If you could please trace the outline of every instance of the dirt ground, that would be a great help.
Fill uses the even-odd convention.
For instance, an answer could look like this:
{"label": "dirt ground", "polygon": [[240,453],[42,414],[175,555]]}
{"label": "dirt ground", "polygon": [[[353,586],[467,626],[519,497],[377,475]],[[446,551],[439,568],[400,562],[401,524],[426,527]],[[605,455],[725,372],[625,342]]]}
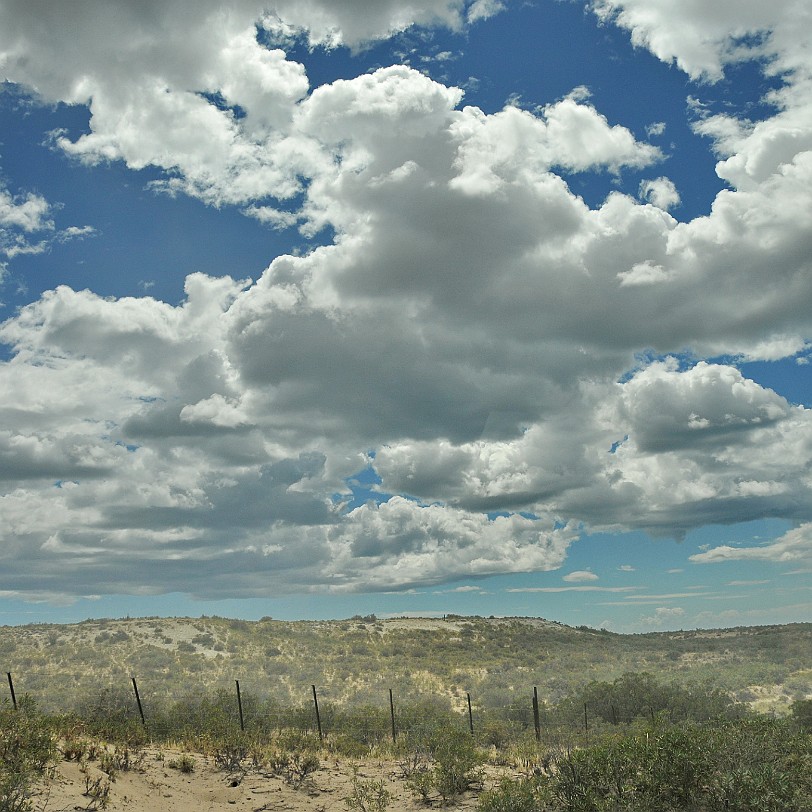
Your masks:
{"label": "dirt ground", "polygon": [[[312,812],[347,812],[350,808],[345,800],[352,792],[353,767],[358,766],[358,782],[382,781],[392,797],[386,808],[389,812],[422,812],[441,805],[438,798],[428,806],[406,786],[396,763],[367,760],[359,764],[350,760],[323,757],[320,767],[295,788],[278,777],[252,769],[245,772],[229,773],[217,768],[211,759],[201,755],[168,750],[146,749],[142,763],[137,768],[117,773],[105,800],[98,797],[108,785],[108,776],[92,763],[82,768],[76,761],[63,761],[57,767],[53,776],[38,787],[33,809],[37,812],[70,812],[105,808],[114,812],[215,812],[221,810]],[[449,812],[472,812],[476,809],[478,792],[473,790],[442,807]],[[186,773],[171,765],[184,756],[194,759],[194,772]],[[488,786],[497,776],[491,773],[483,782]]]}

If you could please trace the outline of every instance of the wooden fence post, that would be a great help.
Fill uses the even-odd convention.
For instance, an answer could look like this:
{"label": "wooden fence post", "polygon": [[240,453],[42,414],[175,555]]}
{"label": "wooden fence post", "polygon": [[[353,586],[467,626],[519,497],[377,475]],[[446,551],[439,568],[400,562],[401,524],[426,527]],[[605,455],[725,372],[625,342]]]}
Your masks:
{"label": "wooden fence post", "polygon": [[534,719],[534,726],[536,741],[540,742],[540,725],[539,708],[537,687],[534,685],[533,694],[533,698],[532,702]]}
{"label": "wooden fence post", "polygon": [[474,729],[472,711],[472,706],[470,693],[467,693],[468,718],[469,724],[470,734],[474,737]]}
{"label": "wooden fence post", "polygon": [[588,718],[587,703],[584,703],[584,724],[587,746],[589,743],[589,723]]}
{"label": "wooden fence post", "polygon": [[146,727],[145,717],[135,677],[131,677],[133,687],[138,708],[143,727]]}
{"label": "wooden fence post", "polygon": [[239,680],[235,680],[239,714],[241,731],[245,730],[244,722],[243,709],[242,705],[240,687]]}
{"label": "wooden fence post", "polygon": [[313,698],[318,731],[319,735],[320,742],[323,742],[323,734],[318,702],[316,689],[316,685],[312,685],[312,692]]}
{"label": "wooden fence post", "polygon": [[7,676],[13,707],[15,711],[18,709],[16,697],[13,684],[12,676],[11,672],[7,672]]}
{"label": "wooden fence post", "polygon": [[389,690],[390,718],[391,718],[391,730],[393,744],[396,740],[396,730],[394,708],[393,696],[393,692],[391,688]]}

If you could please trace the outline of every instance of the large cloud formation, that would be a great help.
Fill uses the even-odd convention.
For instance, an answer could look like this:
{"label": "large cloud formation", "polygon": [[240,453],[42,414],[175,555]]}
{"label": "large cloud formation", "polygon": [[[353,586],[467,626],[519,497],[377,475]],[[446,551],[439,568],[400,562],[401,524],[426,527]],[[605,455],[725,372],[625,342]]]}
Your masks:
{"label": "large cloud formation", "polygon": [[[710,115],[695,124],[719,154],[718,174],[728,182],[707,216],[680,223],[668,213],[679,192],[660,172],[660,151],[605,117],[578,91],[533,113],[509,106],[493,115],[462,105],[463,93],[402,65],[311,89],[304,68],[266,40],[303,33],[311,42],[357,46],[416,24],[460,27],[499,11],[500,3],[429,0],[404,6],[395,2],[242,2],[42,3],[0,0],[0,63],[6,76],[43,100],[90,105],[90,131],[75,140],[57,135],[55,145],[77,161],[165,169],[161,187],[313,235],[328,226],[336,238],[304,256],[277,256],[257,281],[189,275],[185,301],[176,307],[147,297],[112,300],[63,287],[47,292],[0,327],[13,356],[0,367],[0,588],[24,594],[184,591],[210,597],[312,589],[394,589],[473,575],[558,568],[579,532],[635,528],[675,536],[701,524],[778,516],[810,523],[810,414],[712,358],[777,359],[803,352],[812,333],[812,228],[798,213],[812,211],[812,67],[805,41],[810,12],[799,3],[656,3],[649,0],[599,0],[595,13],[629,30],[634,41],[698,79],[717,81],[731,62],[757,57],[783,84],[772,95],[773,115],[759,122]],[[615,173],[626,167],[652,169],[641,201],[616,192],[592,209],[569,188],[561,173],[587,170]],[[28,232],[43,226],[48,204],[34,196],[15,200],[0,189],[0,222]],[[346,508],[347,479],[372,465],[388,501]],[[791,537],[793,555],[809,552],[808,531]],[[700,361],[691,367],[673,359],[687,351]]]}

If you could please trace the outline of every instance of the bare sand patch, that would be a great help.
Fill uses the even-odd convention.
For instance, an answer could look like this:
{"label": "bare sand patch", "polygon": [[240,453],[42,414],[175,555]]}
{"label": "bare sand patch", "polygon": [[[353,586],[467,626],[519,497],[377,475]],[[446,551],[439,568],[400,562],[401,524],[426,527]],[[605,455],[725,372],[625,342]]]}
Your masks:
{"label": "bare sand patch", "polygon": [[[351,794],[354,766],[358,767],[358,779],[362,781],[382,781],[392,798],[387,808],[390,812],[418,812],[440,806],[440,800],[428,806],[414,795],[401,777],[396,763],[370,759],[360,762],[323,756],[321,766],[295,788],[279,777],[253,769],[242,772],[227,772],[217,768],[212,759],[200,754],[147,747],[141,766],[137,769],[118,773],[109,786],[106,809],[115,812],[212,812],[223,810],[309,812],[347,812],[346,798]],[[63,761],[57,765],[54,776],[38,785],[33,808],[39,812],[67,812],[102,809],[88,793],[88,787],[98,779],[105,785],[107,775],[91,764],[83,770],[76,761]],[[473,812],[477,805],[478,792],[468,792],[441,808],[450,812]],[[185,756],[194,758],[194,771],[187,774],[169,765]]]}

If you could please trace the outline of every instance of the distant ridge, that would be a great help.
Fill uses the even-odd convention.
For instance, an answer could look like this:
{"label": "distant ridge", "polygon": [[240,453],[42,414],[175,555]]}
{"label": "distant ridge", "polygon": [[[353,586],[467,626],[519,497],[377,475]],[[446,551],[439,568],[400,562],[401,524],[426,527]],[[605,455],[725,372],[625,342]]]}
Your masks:
{"label": "distant ridge", "polygon": [[179,698],[191,693],[231,687],[238,678],[247,691],[294,703],[304,702],[315,684],[329,702],[348,703],[376,701],[391,689],[401,696],[433,695],[458,705],[468,692],[483,707],[511,702],[538,687],[540,697],[555,702],[592,680],[610,681],[627,672],[649,672],[667,681],[712,683],[759,710],[785,711],[793,700],[812,697],[812,624],[808,623],[625,635],[533,617],[400,617],[381,619],[371,615],[340,620],[279,621],[271,618],[249,621],[218,617],[91,619],[79,623],[0,626],[0,671],[12,674],[18,694],[29,693],[47,709],[70,709],[102,690],[126,691],[134,675],[146,697]]}

